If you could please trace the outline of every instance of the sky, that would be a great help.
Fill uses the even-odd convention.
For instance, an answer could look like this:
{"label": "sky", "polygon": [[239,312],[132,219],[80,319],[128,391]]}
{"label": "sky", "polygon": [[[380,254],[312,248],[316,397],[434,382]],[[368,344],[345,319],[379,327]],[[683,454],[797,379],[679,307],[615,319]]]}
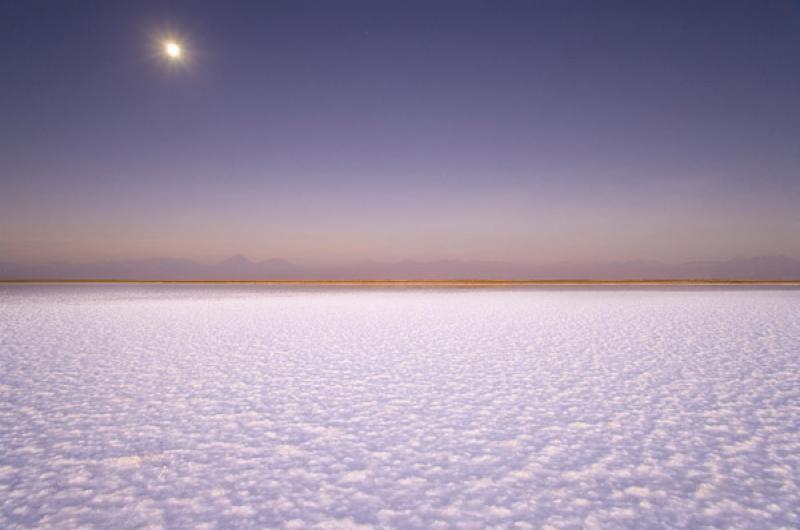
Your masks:
{"label": "sky", "polygon": [[[253,259],[282,258],[308,263],[336,263],[354,260],[451,259],[535,262],[652,259],[672,262],[770,254],[800,255],[800,1],[585,1],[162,2],[32,1],[0,3],[0,261],[85,261],[162,256],[211,261],[240,253]],[[161,51],[168,37],[182,43],[185,60],[175,65]]]}

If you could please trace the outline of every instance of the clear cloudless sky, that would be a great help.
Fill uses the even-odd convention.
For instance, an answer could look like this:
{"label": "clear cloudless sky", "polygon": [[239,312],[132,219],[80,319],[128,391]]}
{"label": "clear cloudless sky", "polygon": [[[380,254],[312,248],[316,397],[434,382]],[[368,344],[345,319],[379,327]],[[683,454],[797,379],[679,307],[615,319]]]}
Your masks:
{"label": "clear cloudless sky", "polygon": [[[381,1],[130,2],[29,0],[0,2],[0,261],[73,260],[163,256],[216,260],[238,252],[254,259],[277,257],[303,262],[452,258],[526,261],[658,259],[676,261],[781,253],[800,258],[800,1]],[[171,36],[183,43],[185,62],[171,65],[161,52],[162,40]]]}

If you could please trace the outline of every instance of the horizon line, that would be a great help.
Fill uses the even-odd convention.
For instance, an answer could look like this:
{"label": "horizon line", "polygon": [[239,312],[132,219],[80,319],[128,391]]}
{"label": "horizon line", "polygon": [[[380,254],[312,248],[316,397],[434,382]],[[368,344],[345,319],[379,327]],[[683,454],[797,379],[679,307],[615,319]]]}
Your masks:
{"label": "horizon line", "polygon": [[81,266],[102,263],[134,262],[160,260],[175,261],[188,261],[200,265],[217,265],[236,260],[242,260],[254,264],[260,264],[279,261],[301,266],[336,266],[369,263],[384,264],[460,262],[469,263],[492,263],[536,266],[562,264],[612,264],[638,262],[656,263],[666,265],[678,265],[702,262],[722,262],[771,258],[784,258],[792,260],[800,260],[800,256],[789,252],[769,252],[753,254],[741,254],[719,257],[687,257],[678,261],[666,260],[662,258],[635,257],[601,258],[572,258],[524,260],[495,257],[481,257],[381,258],[371,257],[353,258],[349,260],[336,260],[330,263],[320,263],[319,256],[311,258],[275,256],[262,258],[249,256],[241,253],[237,253],[214,258],[203,258],[162,254],[139,256],[98,257],[88,261],[65,258],[46,258],[14,260],[1,260],[2,263],[21,266],[28,266],[64,264]]}
{"label": "horizon line", "polygon": [[122,279],[69,279],[47,278],[14,278],[12,279],[0,279],[0,284],[100,284],[105,283],[128,284],[251,284],[276,285],[361,286],[451,286],[455,287],[466,286],[537,286],[560,285],[638,285],[645,286],[650,285],[723,286],[727,285],[776,286],[800,286],[800,279],[785,280],[764,278],[760,279],[623,279],[443,279],[416,280],[412,279],[365,279],[361,280],[309,279],[276,280],[264,279]]}

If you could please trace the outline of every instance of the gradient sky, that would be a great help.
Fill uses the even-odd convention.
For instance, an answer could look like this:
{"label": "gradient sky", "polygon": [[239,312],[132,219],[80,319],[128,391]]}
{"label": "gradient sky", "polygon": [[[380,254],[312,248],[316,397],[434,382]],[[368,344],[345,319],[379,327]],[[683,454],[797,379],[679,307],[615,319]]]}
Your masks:
{"label": "gradient sky", "polygon": [[[0,4],[0,261],[71,260],[164,256],[214,260],[239,252],[255,259],[279,257],[302,262],[452,258],[527,261],[656,259],[678,261],[780,253],[800,258],[800,2],[794,1],[324,2],[132,2],[30,0]],[[184,67],[171,67],[159,53],[160,38],[178,36],[188,49]]]}

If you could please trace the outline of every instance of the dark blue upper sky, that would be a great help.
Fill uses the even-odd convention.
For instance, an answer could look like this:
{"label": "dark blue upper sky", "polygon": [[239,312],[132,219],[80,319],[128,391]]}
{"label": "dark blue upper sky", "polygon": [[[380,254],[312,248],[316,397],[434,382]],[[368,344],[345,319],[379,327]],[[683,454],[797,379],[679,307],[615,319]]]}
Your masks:
{"label": "dark blue upper sky", "polygon": [[[520,261],[659,259],[674,261],[771,253],[800,254],[800,1],[323,2],[131,2],[35,0],[0,4],[0,258],[11,260],[68,259],[74,260],[161,255],[213,259],[234,253],[301,260],[480,258]],[[176,37],[186,46],[186,63],[176,68],[159,53],[163,38]]]}

